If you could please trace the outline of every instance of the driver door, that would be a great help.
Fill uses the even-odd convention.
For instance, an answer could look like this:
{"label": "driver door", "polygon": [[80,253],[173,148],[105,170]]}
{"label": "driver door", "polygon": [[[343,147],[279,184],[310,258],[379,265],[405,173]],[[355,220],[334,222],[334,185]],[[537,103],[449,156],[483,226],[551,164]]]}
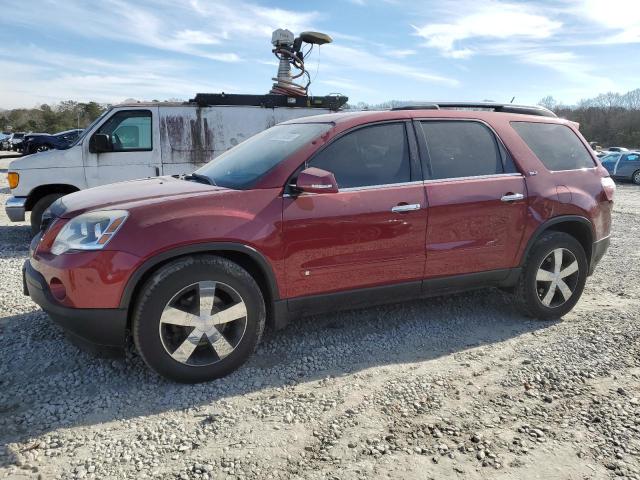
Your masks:
{"label": "driver door", "polygon": [[109,135],[111,139],[113,150],[108,152],[91,153],[88,148],[89,142],[85,142],[85,167],[87,183],[90,187],[121,181],[156,176],[160,174],[161,160],[158,143],[159,135],[154,117],[157,116],[157,107],[151,107],[142,109],[118,110],[105,120],[102,124],[93,134],[99,133]]}
{"label": "driver door", "polygon": [[427,221],[427,214],[425,193],[415,149],[410,148],[404,121],[367,126],[347,133],[335,140],[310,160],[307,165],[334,173],[339,189],[337,193],[307,193],[285,196],[283,203],[283,231],[287,297],[303,297],[382,286],[396,285],[394,297],[415,296],[419,291],[424,271],[425,257],[424,245]]}

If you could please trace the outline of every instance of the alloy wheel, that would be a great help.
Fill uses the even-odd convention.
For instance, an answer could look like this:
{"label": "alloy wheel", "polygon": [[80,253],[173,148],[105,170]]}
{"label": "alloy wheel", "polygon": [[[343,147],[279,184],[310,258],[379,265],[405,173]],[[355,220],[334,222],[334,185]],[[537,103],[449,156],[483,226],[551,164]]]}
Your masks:
{"label": "alloy wheel", "polygon": [[200,281],[184,288],[167,303],[161,315],[159,326],[160,337],[165,351],[175,360],[188,366],[205,366],[219,362],[231,354],[241,341],[245,333],[247,324],[247,309],[244,301],[238,292],[225,283],[212,281]]}
{"label": "alloy wheel", "polygon": [[638,171],[636,171],[633,176],[633,183],[640,185],[640,170]]}
{"label": "alloy wheel", "polygon": [[543,305],[550,308],[555,308],[562,305],[571,298],[576,288],[579,278],[579,265],[575,256],[570,250],[563,248],[557,248],[553,250],[544,258],[539,267],[536,276],[536,287],[538,298]]}

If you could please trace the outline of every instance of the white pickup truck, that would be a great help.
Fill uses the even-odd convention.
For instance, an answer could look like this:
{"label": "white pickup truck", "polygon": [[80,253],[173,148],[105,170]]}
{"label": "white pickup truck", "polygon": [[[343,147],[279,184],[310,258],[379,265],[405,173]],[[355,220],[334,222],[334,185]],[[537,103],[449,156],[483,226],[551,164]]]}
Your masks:
{"label": "white pickup truck", "polygon": [[[8,177],[12,195],[6,202],[5,209],[8,216],[14,222],[25,221],[25,211],[31,211],[31,226],[34,233],[39,230],[42,214],[51,203],[61,196],[86,188],[126,180],[163,175],[187,174],[249,137],[278,123],[295,118],[331,112],[347,101],[345,97],[303,97],[307,99],[317,99],[316,103],[282,100],[286,106],[276,106],[268,102],[260,106],[260,97],[279,99],[275,96],[238,96],[222,94],[225,99],[240,97],[233,105],[210,105],[194,100],[182,103],[143,103],[123,104],[110,108],[90,125],[70,148],[63,150],[50,150],[16,159],[9,166]],[[242,103],[245,97],[253,97],[252,101]],[[220,96],[216,94],[198,94],[206,96]],[[288,107],[293,102],[299,106]]]}

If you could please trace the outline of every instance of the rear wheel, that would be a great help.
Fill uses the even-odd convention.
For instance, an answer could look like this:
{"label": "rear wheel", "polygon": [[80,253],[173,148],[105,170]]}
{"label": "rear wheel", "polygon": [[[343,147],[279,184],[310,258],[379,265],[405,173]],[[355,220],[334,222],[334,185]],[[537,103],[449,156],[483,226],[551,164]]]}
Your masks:
{"label": "rear wheel", "polygon": [[637,185],[640,185],[640,170],[636,170],[632,176],[632,182]]}
{"label": "rear wheel", "polygon": [[51,148],[48,145],[44,144],[45,145],[40,145],[36,147],[36,152],[41,152],[49,150]]}
{"label": "rear wheel", "polygon": [[45,196],[38,200],[33,207],[31,213],[30,221],[31,225],[32,234],[35,235],[40,231],[42,216],[45,210],[54,202],[58,199],[65,195],[61,193],[54,193]]}
{"label": "rear wheel", "polygon": [[238,265],[224,258],[212,256],[196,256],[179,259],[166,265],[156,272],[144,285],[134,310],[133,321],[133,338],[138,351],[148,366],[161,375],[177,382],[192,383],[207,381],[227,375],[241,366],[255,350],[264,329],[266,315],[264,302],[260,289],[252,277]]}
{"label": "rear wheel", "polygon": [[581,244],[573,236],[560,232],[549,232],[542,235],[532,248],[520,277],[515,293],[520,309],[528,316],[545,320],[558,319],[570,311],[579,300],[585,285],[588,268],[586,255]]}

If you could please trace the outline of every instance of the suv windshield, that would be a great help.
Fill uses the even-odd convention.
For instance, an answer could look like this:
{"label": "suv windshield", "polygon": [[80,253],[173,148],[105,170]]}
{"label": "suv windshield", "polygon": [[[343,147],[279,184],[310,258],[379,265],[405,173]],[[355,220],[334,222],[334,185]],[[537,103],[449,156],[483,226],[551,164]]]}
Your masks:
{"label": "suv windshield", "polygon": [[210,179],[215,185],[235,189],[246,189],[267,172],[307,143],[328,131],[332,125],[325,123],[305,123],[301,124],[289,124],[277,125],[251,137],[233,148],[225,152],[195,172]]}

